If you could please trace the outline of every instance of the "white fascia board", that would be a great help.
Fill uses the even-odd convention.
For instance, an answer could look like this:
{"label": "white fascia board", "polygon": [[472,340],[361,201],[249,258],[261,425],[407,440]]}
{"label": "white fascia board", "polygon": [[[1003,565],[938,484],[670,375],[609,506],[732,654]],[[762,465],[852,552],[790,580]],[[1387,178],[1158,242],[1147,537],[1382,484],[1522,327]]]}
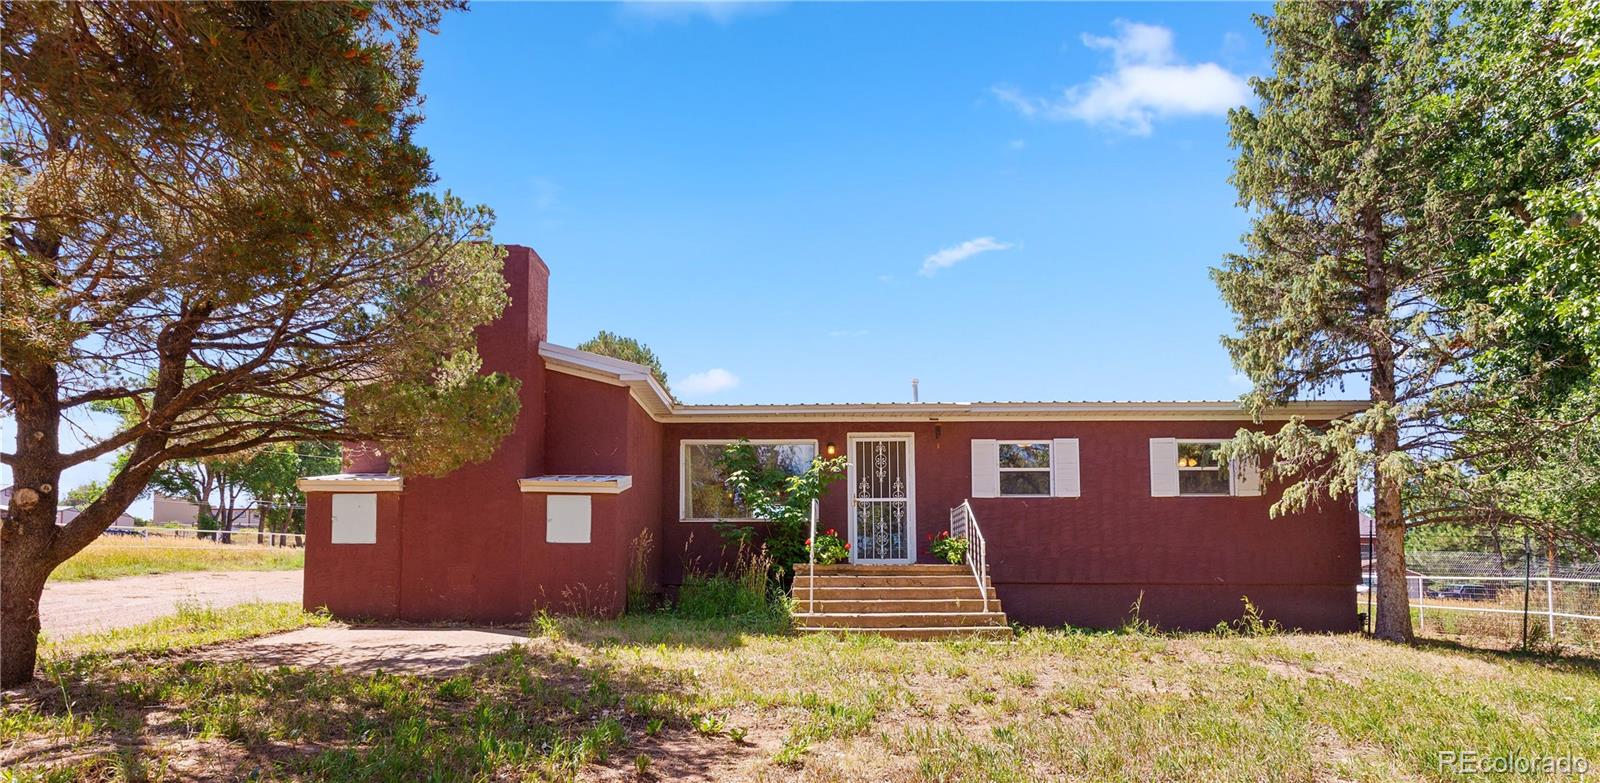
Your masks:
{"label": "white fascia board", "polygon": [[557,345],[541,341],[539,348],[540,354],[549,369],[614,385],[627,386],[642,408],[659,421],[672,414],[674,406],[671,396],[662,388],[648,368],[639,364]]}
{"label": "white fascia board", "polygon": [[[1136,420],[1205,420],[1248,421],[1251,417],[1234,401],[1185,401],[870,403],[771,405],[686,405],[675,403],[645,366],[544,342],[538,348],[549,369],[628,388],[644,410],[658,422],[700,422],[755,423],[777,421],[801,421],[838,420],[965,421],[1005,419],[1045,421]],[[1262,420],[1281,421],[1297,416],[1313,420],[1331,420],[1347,416],[1369,407],[1369,402],[1356,400],[1317,400],[1291,402],[1263,410]]]}
{"label": "white fascia board", "polygon": [[296,483],[301,492],[403,492],[403,477],[387,474],[361,473],[359,474],[334,474],[299,478]]}
{"label": "white fascia board", "polygon": [[[675,406],[666,421],[750,423],[779,420],[842,420],[857,419],[931,421],[1025,420],[1042,421],[1137,420],[1204,420],[1249,421],[1250,415],[1233,402],[1142,403],[1138,402],[1084,402],[1080,403],[925,403],[753,406]],[[1316,420],[1340,418],[1364,409],[1367,403],[1346,401],[1324,402],[1316,401],[1279,406],[1263,411],[1261,419],[1283,421],[1295,416]]]}

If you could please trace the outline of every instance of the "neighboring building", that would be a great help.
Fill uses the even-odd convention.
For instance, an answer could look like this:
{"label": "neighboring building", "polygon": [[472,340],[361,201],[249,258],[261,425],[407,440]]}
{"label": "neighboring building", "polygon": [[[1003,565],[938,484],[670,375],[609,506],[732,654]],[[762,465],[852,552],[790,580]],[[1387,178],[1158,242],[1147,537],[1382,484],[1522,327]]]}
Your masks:
{"label": "neighboring building", "polygon": [[[57,511],[56,520],[56,525],[66,525],[74,519],[81,513],[80,509],[70,506],[60,506]],[[111,525],[117,527],[132,527],[136,526],[136,521],[132,515],[125,512],[120,514]]]}
{"label": "neighboring building", "polygon": [[[80,514],[79,509],[71,506],[57,506],[56,525],[65,525]],[[8,518],[9,507],[14,489],[13,485],[0,488],[0,519]],[[135,526],[135,518],[124,511],[113,524],[115,526]]]}
{"label": "neighboring building", "polygon": [[[155,492],[153,499],[152,524],[159,526],[178,524],[187,527],[196,527],[202,507],[188,500],[167,496]],[[235,509],[232,513],[233,521],[232,530],[255,530],[260,528],[262,511],[258,508],[250,507]],[[211,514],[220,518],[220,510],[210,509]]]}
{"label": "neighboring building", "polygon": [[513,301],[500,319],[478,332],[484,367],[520,378],[520,422],[491,459],[437,478],[390,475],[382,454],[361,448],[346,451],[346,473],[301,480],[308,502],[304,603],[345,616],[413,620],[523,621],[538,608],[614,615],[622,610],[630,545],[647,530],[656,542],[646,578],[669,591],[682,582],[686,564],[725,556],[713,520],[740,513],[723,490],[713,459],[724,444],[746,436],[775,464],[799,470],[816,454],[848,454],[850,473],[822,498],[820,527],[847,531],[857,563],[932,563],[924,537],[946,529],[952,508],[969,499],[987,540],[990,575],[1009,616],[1028,625],[1118,626],[1138,600],[1143,618],[1170,628],[1205,628],[1239,616],[1242,595],[1285,625],[1320,630],[1355,630],[1361,564],[1355,500],[1325,502],[1307,513],[1270,518],[1276,491],[1262,487],[1257,471],[1209,464],[1209,444],[1298,415],[1319,423],[1359,410],[1359,402],[1306,402],[1265,412],[1266,425],[1255,424],[1232,402],[1044,402],[691,405],[675,404],[642,366],[546,343],[548,267],[528,248],[512,246],[504,268]]}

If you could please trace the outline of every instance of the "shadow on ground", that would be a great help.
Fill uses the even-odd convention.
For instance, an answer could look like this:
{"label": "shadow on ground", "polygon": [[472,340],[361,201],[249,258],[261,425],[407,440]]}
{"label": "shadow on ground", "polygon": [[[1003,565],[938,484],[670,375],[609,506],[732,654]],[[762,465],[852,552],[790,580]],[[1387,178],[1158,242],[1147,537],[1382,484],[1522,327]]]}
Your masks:
{"label": "shadow on ground", "polygon": [[391,627],[313,628],[176,655],[136,658],[89,655],[57,663],[47,677],[7,697],[7,719],[30,727],[0,749],[0,767],[55,773],[69,780],[90,778],[379,780],[574,777],[583,769],[610,776],[641,752],[650,755],[652,774],[665,779],[710,780],[754,749],[696,733],[685,695],[694,687],[682,674],[645,666],[625,672],[586,664],[559,643],[528,639],[521,629]]}

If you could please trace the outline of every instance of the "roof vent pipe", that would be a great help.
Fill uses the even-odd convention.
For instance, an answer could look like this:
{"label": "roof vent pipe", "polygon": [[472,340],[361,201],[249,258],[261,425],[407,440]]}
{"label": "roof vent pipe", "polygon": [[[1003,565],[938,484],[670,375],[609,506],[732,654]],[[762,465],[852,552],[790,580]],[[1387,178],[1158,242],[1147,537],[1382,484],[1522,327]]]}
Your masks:
{"label": "roof vent pipe", "polygon": [[914,403],[919,402],[919,381],[916,377],[911,380],[912,396],[912,400]]}

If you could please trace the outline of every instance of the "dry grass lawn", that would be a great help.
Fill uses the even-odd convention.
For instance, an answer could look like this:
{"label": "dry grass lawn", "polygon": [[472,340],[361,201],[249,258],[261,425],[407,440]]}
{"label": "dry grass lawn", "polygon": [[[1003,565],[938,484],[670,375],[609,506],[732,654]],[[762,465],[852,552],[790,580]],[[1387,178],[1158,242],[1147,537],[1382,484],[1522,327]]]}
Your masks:
{"label": "dry grass lawn", "polygon": [[[253,665],[191,648],[110,655],[60,651],[52,656],[51,679],[13,697],[0,719],[0,764],[21,779],[500,780],[917,780],[1245,781],[1546,780],[1545,774],[1460,776],[1438,767],[1439,751],[1473,751],[1488,757],[1578,756],[1600,766],[1600,665],[1591,659],[1527,657],[1444,646],[1404,648],[1350,636],[1284,635],[1244,637],[1027,631],[1011,643],[893,643],[874,637],[795,637],[770,620],[696,621],[649,614],[617,621],[540,619],[529,642],[447,678]],[[225,626],[229,609],[210,618]]]}
{"label": "dry grass lawn", "polygon": [[304,567],[304,549],[265,546],[241,543],[223,544],[206,541],[124,537],[98,539],[58,567],[50,576],[50,580],[60,582],[179,572],[296,570]]}

